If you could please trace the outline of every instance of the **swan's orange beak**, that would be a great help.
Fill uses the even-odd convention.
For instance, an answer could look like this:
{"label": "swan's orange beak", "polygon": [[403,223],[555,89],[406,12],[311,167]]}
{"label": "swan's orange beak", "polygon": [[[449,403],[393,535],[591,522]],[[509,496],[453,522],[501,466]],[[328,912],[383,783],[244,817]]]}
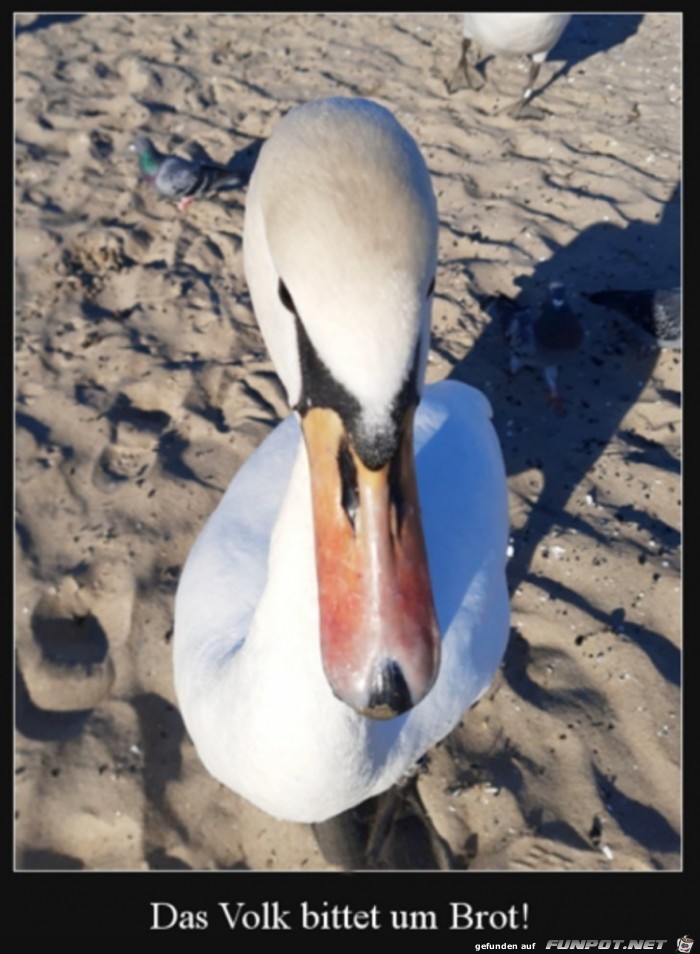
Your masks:
{"label": "swan's orange beak", "polygon": [[340,416],[330,409],[315,407],[305,413],[302,423],[310,465],[320,612],[321,652],[325,674],[335,695],[357,711],[374,718],[389,719],[416,705],[431,689],[439,669],[440,643],[420,516],[413,450],[413,408],[407,412],[395,457],[377,471],[365,466],[355,451]]}

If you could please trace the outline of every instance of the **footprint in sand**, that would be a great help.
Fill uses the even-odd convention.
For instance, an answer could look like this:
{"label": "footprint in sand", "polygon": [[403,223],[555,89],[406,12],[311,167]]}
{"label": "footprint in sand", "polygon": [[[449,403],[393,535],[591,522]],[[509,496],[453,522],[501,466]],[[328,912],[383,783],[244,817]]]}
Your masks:
{"label": "footprint in sand", "polygon": [[163,431],[170,422],[170,416],[162,411],[142,410],[124,395],[120,394],[106,415],[112,424],[110,443],[106,445],[98,457],[93,471],[92,480],[95,487],[104,493],[113,493],[126,481],[143,480],[156,460],[158,445]]}
{"label": "footprint in sand", "polygon": [[111,690],[115,676],[107,634],[73,579],[67,578],[55,592],[46,594],[39,600],[32,615],[30,633],[18,642],[18,664],[28,692],[34,704],[41,709],[57,712],[88,710],[98,705]]}
{"label": "footprint in sand", "polygon": [[93,473],[93,484],[100,490],[107,493],[111,493],[117,490],[120,484],[124,481],[140,479],[146,475],[149,470],[154,459],[153,446],[146,445],[141,447],[126,446],[116,443],[104,448],[97,461]]}

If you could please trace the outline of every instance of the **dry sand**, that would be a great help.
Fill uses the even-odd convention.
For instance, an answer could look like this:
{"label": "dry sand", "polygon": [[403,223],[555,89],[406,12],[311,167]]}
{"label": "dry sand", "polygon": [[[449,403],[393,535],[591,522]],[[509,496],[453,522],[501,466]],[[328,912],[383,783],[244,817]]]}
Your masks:
{"label": "dry sand", "polygon": [[[184,214],[139,184],[130,140],[143,130],[164,150],[200,155],[250,171],[258,144],[292,105],[326,95],[368,96],[389,107],[416,138],[432,172],[440,213],[440,254],[429,379],[453,375],[483,389],[491,400],[509,477],[512,529],[512,634],[493,688],[432,753],[417,788],[456,865],[478,870],[672,870],[680,867],[680,351],[640,354],[618,340],[612,313],[587,303],[582,293],[603,288],[670,287],[680,282],[680,15],[670,14],[576,16],[541,73],[545,120],[516,122],[499,110],[518,96],[528,68],[523,60],[488,59],[482,92],[444,90],[460,51],[460,17],[450,15],[73,15],[59,19],[20,13],[16,21],[16,542],[17,702],[15,864],[18,869],[328,869],[308,826],[276,822],[209,777],[184,730],[173,690],[171,651],[173,600],[181,565],[231,476],[288,409],[251,312],[240,252],[245,188],[197,202]],[[535,302],[553,277],[564,280],[589,329],[584,352],[561,377],[568,413],[559,418],[548,405],[542,377],[526,369],[510,381],[501,337],[479,305],[483,294],[505,293]]]}

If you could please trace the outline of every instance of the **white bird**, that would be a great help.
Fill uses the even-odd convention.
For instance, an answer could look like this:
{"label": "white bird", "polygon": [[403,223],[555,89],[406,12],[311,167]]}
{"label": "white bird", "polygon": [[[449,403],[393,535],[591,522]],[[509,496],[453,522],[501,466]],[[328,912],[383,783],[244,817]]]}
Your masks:
{"label": "white bird", "polygon": [[549,52],[556,44],[571,18],[571,14],[551,13],[464,13],[463,18],[463,35],[461,55],[453,76],[447,84],[449,93],[463,87],[478,89],[469,73],[467,54],[473,40],[483,51],[491,54],[512,57],[527,55],[531,61],[528,79],[520,99],[507,110],[515,118],[542,119],[547,113],[530,103],[539,71]]}
{"label": "white bird", "polygon": [[416,143],[386,108],[364,100],[339,98],[315,101],[289,111],[263,147],[248,190],[244,230],[244,262],[255,313],[295,413],[278,426],[236,475],[188,557],[176,597],[174,649],[175,680],[180,709],[200,757],[213,776],[273,816],[300,822],[321,822],[389,788],[453,727],[490,684],[504,652],[510,622],[505,570],[508,527],[505,472],[488,402],[480,392],[452,380],[423,389],[437,253],[437,210],[429,174]]}

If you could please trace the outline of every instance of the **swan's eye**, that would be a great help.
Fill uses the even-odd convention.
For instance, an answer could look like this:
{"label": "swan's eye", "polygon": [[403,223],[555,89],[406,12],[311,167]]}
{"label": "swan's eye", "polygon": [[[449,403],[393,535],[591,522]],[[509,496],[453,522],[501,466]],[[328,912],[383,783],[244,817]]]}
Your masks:
{"label": "swan's eye", "polygon": [[278,295],[283,306],[294,315],[297,314],[294,302],[284,282],[280,279],[278,283]]}
{"label": "swan's eye", "polygon": [[435,277],[433,277],[428,288],[427,294],[426,297],[429,298],[433,293],[435,289]]}

